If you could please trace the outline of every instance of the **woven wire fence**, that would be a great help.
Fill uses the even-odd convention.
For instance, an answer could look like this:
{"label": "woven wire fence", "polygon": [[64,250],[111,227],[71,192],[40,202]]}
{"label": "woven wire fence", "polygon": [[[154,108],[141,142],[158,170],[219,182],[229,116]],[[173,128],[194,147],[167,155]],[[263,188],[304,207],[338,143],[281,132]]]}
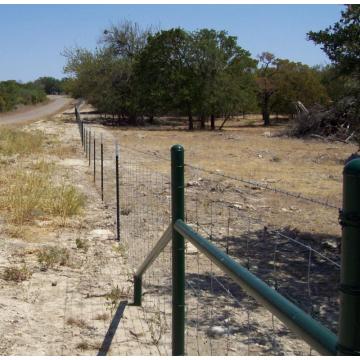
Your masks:
{"label": "woven wire fence", "polygon": [[[186,169],[186,188],[185,192],[186,222],[201,235],[210,240],[242,265],[334,332],[337,328],[339,302],[337,290],[340,276],[339,253],[339,231],[337,221],[337,210],[334,206],[279,192],[264,201],[261,187],[188,165]],[[306,355],[317,354],[270,313],[251,298],[236,284],[188,242],[186,248],[186,355]],[[133,272],[143,261],[170,223],[170,154],[158,154],[124,147],[120,145],[120,246]],[[149,334],[148,339],[161,355],[171,355],[171,245],[170,243],[147,271],[143,279],[143,302],[136,319]],[[105,205],[116,212],[115,144],[112,134],[99,129],[93,132],[92,152],[90,149],[89,174],[94,176],[95,185],[103,196]],[[102,132],[103,154],[103,192],[101,186],[101,171],[100,132]],[[329,233],[316,231],[325,218],[328,223]],[[303,223],[306,222],[306,231],[298,230]],[[134,331],[134,336],[142,336]]]}

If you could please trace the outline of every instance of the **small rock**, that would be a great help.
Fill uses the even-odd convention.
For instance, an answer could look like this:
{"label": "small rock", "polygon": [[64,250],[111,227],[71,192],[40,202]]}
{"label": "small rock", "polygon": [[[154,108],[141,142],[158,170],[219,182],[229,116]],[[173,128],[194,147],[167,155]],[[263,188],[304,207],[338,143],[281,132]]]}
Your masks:
{"label": "small rock", "polygon": [[237,209],[243,209],[243,206],[241,204],[237,203],[233,204],[233,207]]}
{"label": "small rock", "polygon": [[57,286],[57,281],[53,281],[51,284],[51,286]]}
{"label": "small rock", "polygon": [[211,337],[218,337],[222,336],[226,334],[226,329],[224,327],[218,326],[212,326],[211,328],[207,330],[207,335]]}
{"label": "small rock", "polygon": [[186,242],[186,253],[189,254],[196,254],[198,253],[198,249],[195,246],[188,242],[187,244]]}
{"label": "small rock", "polygon": [[192,186],[198,186],[201,184],[197,181],[190,181],[185,185],[189,187]]}

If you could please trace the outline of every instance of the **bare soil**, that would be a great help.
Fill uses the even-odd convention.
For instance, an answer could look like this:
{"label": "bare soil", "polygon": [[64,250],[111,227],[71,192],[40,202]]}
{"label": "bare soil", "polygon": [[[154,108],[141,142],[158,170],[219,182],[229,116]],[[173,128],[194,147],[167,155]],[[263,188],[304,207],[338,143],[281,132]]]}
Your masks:
{"label": "bare soil", "polygon": [[24,124],[45,117],[53,115],[57,113],[62,109],[68,107],[73,100],[65,96],[57,95],[48,95],[48,101],[34,106],[26,106],[12,112],[0,114],[0,125],[15,125]]}
{"label": "bare soil", "polygon": [[[0,355],[95,355],[99,353],[114,355],[171,355],[171,248],[170,244],[144,277],[143,307],[126,306],[122,318],[118,316],[122,304],[132,302],[133,273],[165,230],[170,220],[169,147],[178,142],[185,146],[186,162],[213,172],[186,167],[186,220],[191,226],[277,290],[335,331],[337,326],[338,297],[337,293],[340,227],[337,222],[337,210],[240,182],[229,177],[247,178],[341,206],[341,172],[344,159],[354,150],[355,146],[311,140],[299,140],[273,136],[282,126],[266,129],[259,127],[257,118],[234,121],[222,132],[187,132],[181,123],[174,127],[163,124],[135,129],[103,127],[96,116],[86,115],[88,126],[96,136],[96,185],[93,180],[93,154],[89,164],[81,149],[78,129],[72,114],[68,113],[28,125],[27,130],[39,129],[50,135],[57,135],[60,141],[57,154],[47,155],[56,165],[57,176],[75,184],[87,199],[83,213],[60,226],[52,219],[31,223],[22,236],[15,237],[8,234],[6,221],[2,219],[0,230],[3,240],[0,245],[0,273],[10,266],[26,266],[32,273],[30,279],[17,283],[0,279],[0,309],[2,317],[0,347]],[[187,244],[186,288],[187,318],[186,347],[188,355],[306,355],[317,354],[234,284],[192,246]],[[37,252],[48,245],[60,245],[69,251],[71,260],[68,264],[43,271],[37,260]],[[115,206],[114,141],[120,142],[121,204],[121,244],[116,244],[114,214]],[[105,202],[100,199],[99,147],[100,133],[104,142]],[[111,324],[121,320],[113,339]],[[79,239],[85,243],[85,247],[78,247]]]}

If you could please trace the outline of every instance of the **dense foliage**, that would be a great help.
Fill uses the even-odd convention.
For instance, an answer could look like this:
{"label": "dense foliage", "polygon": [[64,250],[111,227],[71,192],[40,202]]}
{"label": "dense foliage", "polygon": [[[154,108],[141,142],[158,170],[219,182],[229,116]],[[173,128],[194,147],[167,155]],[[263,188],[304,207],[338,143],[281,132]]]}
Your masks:
{"label": "dense foliage", "polygon": [[101,113],[110,114],[121,121],[136,124],[148,117],[151,123],[155,117],[172,114],[187,116],[189,129],[193,129],[195,119],[203,129],[209,120],[211,129],[215,129],[215,119],[220,117],[225,120],[220,127],[232,116],[262,110],[264,125],[270,125],[270,114],[291,114],[297,112],[294,103],[300,101],[306,106],[317,104],[327,104],[330,100],[327,90],[326,76],[322,75],[323,69],[313,68],[303,64],[277,58],[271,53],[262,53],[258,59],[253,59],[248,51],[239,46],[236,36],[231,36],[225,31],[202,29],[192,32],[177,28],[155,32],[152,28],[141,30],[137,24],[125,22],[117,26],[113,26],[104,32],[100,45],[95,51],[79,48],[64,50],[67,61],[64,71],[70,76],[65,87],[73,96],[85,98]]}
{"label": "dense foliage", "polygon": [[13,80],[9,80],[0,82],[0,112],[4,112],[13,110],[17,106],[22,104],[25,105],[35,104],[43,101],[46,99],[46,95],[44,91],[32,83],[22,84],[17,82]]}
{"label": "dense foliage", "polygon": [[66,84],[67,80],[68,79],[64,78],[60,80],[53,77],[49,77],[47,76],[45,77],[41,77],[36,80],[35,80],[33,84],[43,90],[46,94],[51,95],[56,95],[61,94],[66,92]]}

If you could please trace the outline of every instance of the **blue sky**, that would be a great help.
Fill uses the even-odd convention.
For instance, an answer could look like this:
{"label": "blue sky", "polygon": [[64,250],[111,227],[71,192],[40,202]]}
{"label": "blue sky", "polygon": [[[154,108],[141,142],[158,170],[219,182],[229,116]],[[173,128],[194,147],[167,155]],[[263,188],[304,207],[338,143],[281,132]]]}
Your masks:
{"label": "blue sky", "polygon": [[0,80],[12,79],[26,81],[33,80],[40,76],[63,77],[62,69],[66,60],[59,54],[66,47],[79,46],[94,49],[102,32],[111,23],[115,24],[124,19],[135,21],[144,26],[154,25],[163,29],[180,26],[188,31],[206,27],[221,30],[227,30],[229,34],[237,36],[239,45],[250,51],[254,57],[263,51],[269,51],[279,57],[301,62],[311,65],[328,63],[329,61],[319,47],[306,40],[306,33],[311,30],[321,30],[339,19],[343,5],[176,5],[120,5],[0,5]]}

